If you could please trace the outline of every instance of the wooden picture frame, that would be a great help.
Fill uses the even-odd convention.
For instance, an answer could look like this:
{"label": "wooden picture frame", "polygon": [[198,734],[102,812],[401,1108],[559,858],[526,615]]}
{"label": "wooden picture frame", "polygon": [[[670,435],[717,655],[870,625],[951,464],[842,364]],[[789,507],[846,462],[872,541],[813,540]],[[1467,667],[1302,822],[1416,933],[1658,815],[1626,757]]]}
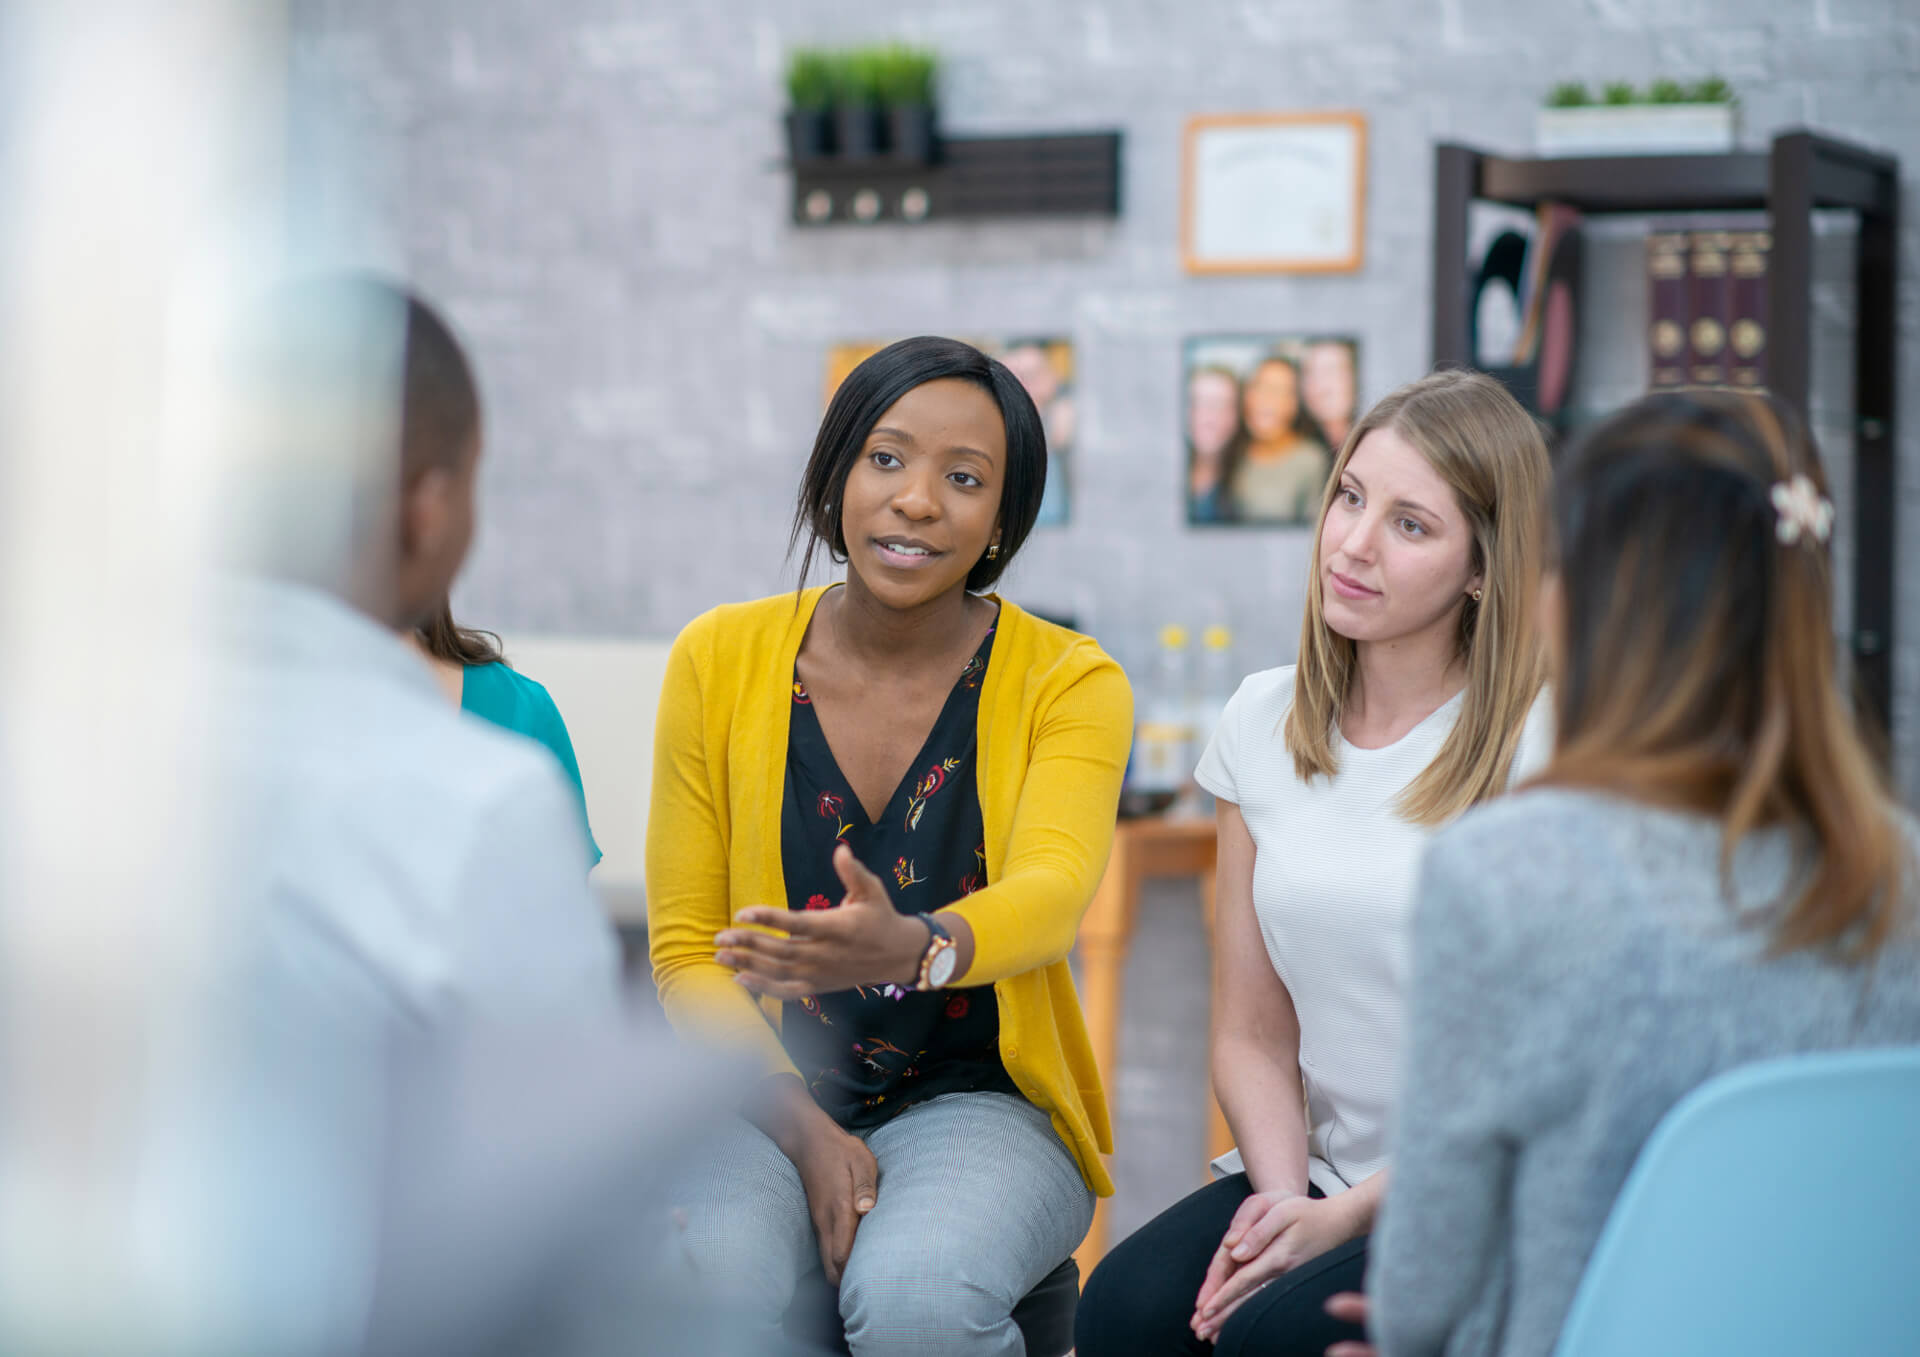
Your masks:
{"label": "wooden picture frame", "polygon": [[1314,273],[1355,272],[1363,265],[1368,130],[1364,115],[1353,112],[1302,112],[1194,116],[1187,121],[1183,137],[1181,247],[1185,270],[1193,274]]}

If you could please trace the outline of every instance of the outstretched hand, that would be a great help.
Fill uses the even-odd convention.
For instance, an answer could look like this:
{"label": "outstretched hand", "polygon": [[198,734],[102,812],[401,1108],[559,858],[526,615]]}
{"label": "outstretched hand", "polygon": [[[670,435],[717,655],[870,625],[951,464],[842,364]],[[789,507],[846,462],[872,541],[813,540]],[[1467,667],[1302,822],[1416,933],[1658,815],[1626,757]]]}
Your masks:
{"label": "outstretched hand", "polygon": [[[741,911],[733,926],[716,935],[717,961],[736,971],[736,982],[754,993],[781,999],[796,999],[863,986],[891,984],[912,987],[930,935],[927,926],[914,916],[901,915],[894,907],[882,880],[860,863],[844,843],[835,850],[833,864],[846,893],[837,908],[802,911],[757,907]],[[782,936],[757,930],[778,929]]]}

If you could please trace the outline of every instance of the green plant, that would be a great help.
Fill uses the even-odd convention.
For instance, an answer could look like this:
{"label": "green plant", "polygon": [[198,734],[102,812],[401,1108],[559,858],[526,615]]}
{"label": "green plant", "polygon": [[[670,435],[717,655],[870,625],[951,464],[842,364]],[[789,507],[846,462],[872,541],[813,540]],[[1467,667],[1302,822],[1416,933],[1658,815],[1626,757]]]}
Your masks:
{"label": "green plant", "polygon": [[1663,105],[1690,102],[1688,89],[1676,81],[1665,77],[1652,82],[1647,91],[1647,102]]}
{"label": "green plant", "polygon": [[823,111],[833,104],[835,88],[832,55],[819,49],[801,48],[789,53],[785,77],[789,106],[795,110]]}
{"label": "green plant", "polygon": [[1702,79],[1691,87],[1688,97],[1690,102],[1701,103],[1723,103],[1730,104],[1737,101],[1730,85],[1722,78],[1715,76]]}
{"label": "green plant", "polygon": [[1570,108],[1586,106],[1593,102],[1592,96],[1584,83],[1579,81],[1568,81],[1555,84],[1546,96],[1546,106],[1553,108]]}
{"label": "green plant", "polygon": [[931,106],[938,63],[937,57],[930,51],[895,43],[877,50],[876,56],[880,99],[886,104],[896,106]]}
{"label": "green plant", "polygon": [[1614,106],[1629,105],[1637,102],[1637,92],[1632,82],[1616,81],[1605,84],[1602,91],[1602,99],[1605,104]]}
{"label": "green plant", "polygon": [[834,103],[848,107],[875,107],[881,102],[881,84],[884,61],[883,48],[866,47],[835,53],[832,57]]}

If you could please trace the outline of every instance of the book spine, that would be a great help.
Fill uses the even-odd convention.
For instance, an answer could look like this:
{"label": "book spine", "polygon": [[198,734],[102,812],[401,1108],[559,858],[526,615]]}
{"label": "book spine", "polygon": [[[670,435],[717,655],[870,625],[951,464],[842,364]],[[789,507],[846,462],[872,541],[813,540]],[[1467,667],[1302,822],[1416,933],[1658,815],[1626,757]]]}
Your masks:
{"label": "book spine", "polygon": [[1649,390],[1671,389],[1687,384],[1688,346],[1688,235],[1683,231],[1653,231],[1647,236],[1646,257],[1649,294]]}
{"label": "book spine", "polygon": [[1768,255],[1772,238],[1765,229],[1731,233],[1728,257],[1729,291],[1728,358],[1728,382],[1736,388],[1754,390],[1766,387],[1766,354],[1768,327]]}
{"label": "book spine", "polygon": [[1699,386],[1724,386],[1728,380],[1726,329],[1728,320],[1729,290],[1728,247],[1730,233],[1725,231],[1696,231],[1690,238],[1688,295],[1690,316],[1689,335],[1688,383]]}

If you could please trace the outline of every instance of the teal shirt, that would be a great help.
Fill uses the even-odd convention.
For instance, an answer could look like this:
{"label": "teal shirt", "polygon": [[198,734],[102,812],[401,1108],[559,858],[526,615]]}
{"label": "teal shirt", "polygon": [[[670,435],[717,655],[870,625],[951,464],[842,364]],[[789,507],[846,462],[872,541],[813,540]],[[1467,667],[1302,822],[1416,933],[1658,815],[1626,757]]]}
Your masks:
{"label": "teal shirt", "polygon": [[541,684],[520,674],[502,662],[466,667],[463,679],[461,709],[498,726],[537,741],[552,752],[575,789],[589,852],[589,868],[597,864],[602,856],[588,826],[584,788],[569,734],[556,704]]}

